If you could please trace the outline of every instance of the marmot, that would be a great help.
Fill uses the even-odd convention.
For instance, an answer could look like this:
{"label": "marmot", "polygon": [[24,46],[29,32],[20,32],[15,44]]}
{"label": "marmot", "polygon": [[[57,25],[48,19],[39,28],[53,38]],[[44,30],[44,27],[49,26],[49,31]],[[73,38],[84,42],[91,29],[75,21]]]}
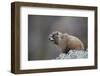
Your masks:
{"label": "marmot", "polygon": [[63,53],[68,53],[70,49],[71,50],[84,50],[84,46],[81,40],[78,38],[74,36],[70,35],[66,33],[63,34],[63,33],[56,31],[57,32],[53,32],[53,33],[49,35],[49,40],[51,41],[59,47],[60,47]]}

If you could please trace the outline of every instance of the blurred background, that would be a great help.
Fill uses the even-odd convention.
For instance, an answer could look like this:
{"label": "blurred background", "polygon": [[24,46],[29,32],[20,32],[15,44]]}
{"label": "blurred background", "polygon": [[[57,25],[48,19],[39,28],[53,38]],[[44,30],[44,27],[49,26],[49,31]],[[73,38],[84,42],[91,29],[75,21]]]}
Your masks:
{"label": "blurred background", "polygon": [[51,42],[48,39],[49,34],[50,34],[55,31],[59,31],[63,33],[67,33],[66,32],[71,35],[73,35],[77,37],[84,43],[85,47],[86,50],[88,46],[87,44],[88,44],[87,38],[88,39],[87,35],[88,33],[87,34],[88,30],[88,18],[86,17],[79,17],[63,16],[53,16],[49,15],[51,16],[43,15],[28,15],[28,60],[42,60],[55,59],[58,55],[59,57],[60,52],[58,48]]}

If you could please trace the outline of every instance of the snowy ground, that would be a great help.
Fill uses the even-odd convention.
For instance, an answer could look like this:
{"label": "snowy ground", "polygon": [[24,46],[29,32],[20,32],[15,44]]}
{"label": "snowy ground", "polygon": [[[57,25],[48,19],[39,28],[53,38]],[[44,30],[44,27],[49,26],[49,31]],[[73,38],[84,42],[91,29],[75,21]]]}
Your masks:
{"label": "snowy ground", "polygon": [[88,58],[88,51],[78,50],[70,50],[68,54],[62,53],[55,59],[75,59],[84,58]]}

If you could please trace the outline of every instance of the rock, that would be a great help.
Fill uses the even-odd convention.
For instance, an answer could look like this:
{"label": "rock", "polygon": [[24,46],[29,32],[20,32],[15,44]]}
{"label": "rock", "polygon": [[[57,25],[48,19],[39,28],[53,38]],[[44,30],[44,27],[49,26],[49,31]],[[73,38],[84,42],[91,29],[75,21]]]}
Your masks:
{"label": "rock", "polygon": [[86,50],[87,51],[79,50],[71,50],[66,54],[67,53],[62,53],[55,59],[77,59],[88,58],[88,51]]}

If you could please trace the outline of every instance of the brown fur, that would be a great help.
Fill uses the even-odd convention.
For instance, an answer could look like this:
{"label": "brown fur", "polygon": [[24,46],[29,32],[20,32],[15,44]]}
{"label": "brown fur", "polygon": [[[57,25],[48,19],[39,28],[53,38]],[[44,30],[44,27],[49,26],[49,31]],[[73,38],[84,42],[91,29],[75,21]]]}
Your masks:
{"label": "brown fur", "polygon": [[[78,38],[74,36],[67,34],[68,33],[63,34],[59,32],[52,32],[54,33],[50,34],[55,36],[55,34],[57,35],[56,36],[54,40],[55,41],[58,43],[56,45],[61,48],[63,52],[66,52],[70,50],[84,50],[84,46],[81,40]],[[58,33],[58,36],[57,34]]]}

